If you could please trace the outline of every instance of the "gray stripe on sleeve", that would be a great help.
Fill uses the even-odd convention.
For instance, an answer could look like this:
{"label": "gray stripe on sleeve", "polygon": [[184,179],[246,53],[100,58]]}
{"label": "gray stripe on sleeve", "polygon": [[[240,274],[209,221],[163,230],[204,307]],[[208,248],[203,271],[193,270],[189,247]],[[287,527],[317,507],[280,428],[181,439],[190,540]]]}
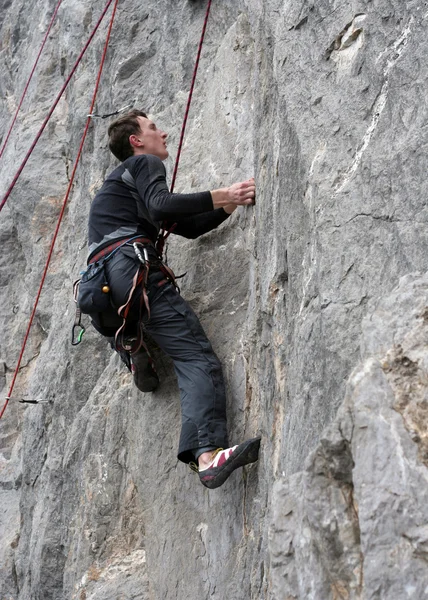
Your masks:
{"label": "gray stripe on sleeve", "polygon": [[135,181],[129,170],[125,168],[125,169],[121,177],[123,182],[126,184],[130,191],[132,196],[136,201],[138,216],[140,218],[142,218],[150,223],[159,232],[160,226],[159,222],[155,221],[151,218],[150,214],[143,200],[138,193]]}

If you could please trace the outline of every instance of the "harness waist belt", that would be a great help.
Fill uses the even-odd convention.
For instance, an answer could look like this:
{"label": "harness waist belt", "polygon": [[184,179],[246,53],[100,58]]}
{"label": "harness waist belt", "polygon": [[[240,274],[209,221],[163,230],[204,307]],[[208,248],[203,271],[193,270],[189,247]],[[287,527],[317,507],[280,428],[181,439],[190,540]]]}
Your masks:
{"label": "harness waist belt", "polygon": [[139,237],[135,238],[127,238],[119,240],[101,250],[88,260],[88,265],[98,261],[109,254],[114,250],[120,246],[126,244],[130,239],[134,243],[148,244],[154,247],[153,241],[148,238],[144,237]]}

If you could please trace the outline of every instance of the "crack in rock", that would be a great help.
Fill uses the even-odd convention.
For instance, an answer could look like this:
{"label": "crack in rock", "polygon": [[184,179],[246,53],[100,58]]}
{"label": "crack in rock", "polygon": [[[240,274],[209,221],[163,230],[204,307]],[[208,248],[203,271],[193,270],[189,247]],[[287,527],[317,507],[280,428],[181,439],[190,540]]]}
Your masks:
{"label": "crack in rock", "polygon": [[390,52],[391,56],[387,61],[383,74],[385,80],[373,106],[371,123],[367,129],[359,148],[356,152],[352,163],[345,173],[339,180],[334,188],[334,195],[339,194],[352,179],[360,165],[363,156],[370,143],[379,123],[382,114],[387,102],[389,87],[389,81],[388,77],[391,70],[400,58],[407,45],[411,33],[412,17],[402,33],[392,45]]}

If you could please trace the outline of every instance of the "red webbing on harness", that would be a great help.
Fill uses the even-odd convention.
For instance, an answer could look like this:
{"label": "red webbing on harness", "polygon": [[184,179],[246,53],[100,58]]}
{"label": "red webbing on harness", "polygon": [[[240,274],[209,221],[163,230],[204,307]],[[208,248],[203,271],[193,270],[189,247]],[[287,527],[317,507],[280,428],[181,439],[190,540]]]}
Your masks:
{"label": "red webbing on harness", "polygon": [[39,51],[35,61],[21,97],[17,108],[5,139],[0,151],[0,158],[2,157],[18,115],[29,86],[41,55],[45,45],[54,22],[58,11],[61,4],[63,0],[59,0],[55,8],[50,22]]}
{"label": "red webbing on harness", "polygon": [[66,80],[54,102],[36,136],[19,168],[14,177],[7,191],[0,204],[0,211],[2,210],[14,187],[27,162],[31,155],[47,124],[55,109],[66,89],[72,77],[83,57],[92,40],[113,0],[108,0],[107,4],[79,56]]}
{"label": "red webbing on harness", "polygon": [[[4,405],[0,413],[0,419],[2,418],[12,394],[27,342],[41,293],[46,277],[51,258],[70,193],[72,188],[79,161],[83,150],[83,146],[85,141],[91,120],[92,118],[88,117],[74,164],[70,179],[56,227],[49,251],[48,256],[36,298],[27,328],[26,332],[12,380]],[[107,51],[118,2],[118,0],[115,0],[102,56],[90,107],[89,114],[91,114],[95,105],[96,98]],[[113,0],[110,0],[103,14],[106,10]],[[98,26],[101,21],[96,25]]]}
{"label": "red webbing on harness", "polygon": [[149,272],[149,264],[145,264],[139,266],[134,276],[132,286],[125,304],[119,308],[117,312],[123,319],[123,323],[116,332],[115,337],[115,343],[116,349],[124,350],[133,353],[137,352],[143,344],[143,340],[141,328],[139,326],[137,333],[137,337],[134,343],[126,344],[125,341],[125,329],[127,324],[126,322],[133,299],[135,290],[139,286],[141,286],[140,311],[140,320],[141,320],[143,304],[147,312],[147,319],[150,319],[150,309],[148,297],[146,290]]}
{"label": "red webbing on harness", "polygon": [[[186,127],[191,105],[201,54],[207,26],[212,0],[209,0],[208,3],[200,40],[190,89],[187,102],[184,118],[182,126],[177,154],[171,183],[170,192],[172,193],[174,190],[178,169],[184,138]],[[160,256],[162,256],[165,243],[166,240],[176,227],[175,223],[166,231],[163,229],[160,230],[156,244],[156,248]]]}

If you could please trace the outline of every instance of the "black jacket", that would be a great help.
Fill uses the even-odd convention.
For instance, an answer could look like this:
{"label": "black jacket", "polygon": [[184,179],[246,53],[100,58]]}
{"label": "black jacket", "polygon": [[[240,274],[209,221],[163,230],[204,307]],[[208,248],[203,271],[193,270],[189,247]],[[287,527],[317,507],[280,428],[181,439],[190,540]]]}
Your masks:
{"label": "black jacket", "polygon": [[128,158],[108,176],[92,203],[89,218],[89,259],[100,250],[118,240],[135,236],[145,236],[155,242],[160,228],[167,229],[176,222],[174,233],[189,238],[195,238],[217,227],[229,216],[222,208],[214,210],[210,191],[190,194],[171,194],[167,186],[165,167],[160,159],[152,155],[140,155]]}

